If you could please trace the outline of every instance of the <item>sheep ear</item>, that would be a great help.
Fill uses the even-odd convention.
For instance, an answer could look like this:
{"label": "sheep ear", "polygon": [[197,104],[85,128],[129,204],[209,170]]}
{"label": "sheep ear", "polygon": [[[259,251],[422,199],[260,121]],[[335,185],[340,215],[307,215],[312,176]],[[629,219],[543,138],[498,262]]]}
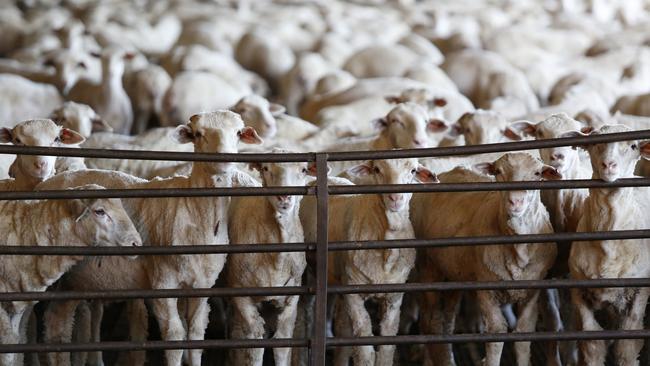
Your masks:
{"label": "sheep ear", "polygon": [[61,144],[68,145],[74,145],[84,143],[85,139],[82,135],[77,132],[67,128],[61,128],[59,135],[59,138],[61,142]]}
{"label": "sheep ear", "polygon": [[241,141],[248,144],[262,144],[263,142],[262,138],[259,136],[254,128],[249,126],[246,126],[238,132],[239,137],[240,141]]}
{"label": "sheep ear", "polygon": [[[311,162],[308,164],[307,171],[307,175],[315,177],[317,176],[317,166],[315,162]],[[327,169],[327,175],[329,176],[331,172],[331,168],[328,164]]]}
{"label": "sheep ear", "polygon": [[363,163],[350,168],[346,171],[351,175],[357,177],[362,177],[370,175],[373,171],[373,166],[369,163]]}
{"label": "sheep ear", "polygon": [[10,143],[12,140],[12,132],[10,129],[6,128],[0,128],[0,143]]}
{"label": "sheep ear", "polygon": [[416,174],[415,177],[419,182],[424,183],[438,183],[440,182],[436,174],[431,171],[420,164],[416,170]]}
{"label": "sheep ear", "polygon": [[384,98],[386,102],[393,104],[398,104],[402,102],[402,99],[398,96],[387,96]]}
{"label": "sheep ear", "polygon": [[504,136],[511,140],[518,141],[523,139],[522,132],[524,136],[525,135],[531,136],[535,134],[536,130],[536,125],[528,121],[518,121],[510,124],[504,131]]}
{"label": "sheep ear", "polygon": [[430,132],[434,132],[434,133],[446,131],[449,127],[445,121],[438,119],[435,118],[430,120],[427,124],[427,130]]}
{"label": "sheep ear", "polygon": [[581,128],[580,132],[586,135],[590,135],[594,130],[595,129],[591,126],[588,126]]}
{"label": "sheep ear", "polygon": [[460,136],[462,133],[462,128],[459,123],[455,123],[451,125],[447,134],[448,135],[451,137],[455,137],[453,138]]}
{"label": "sheep ear", "polygon": [[170,135],[171,139],[181,144],[189,143],[194,141],[194,135],[192,130],[190,126],[186,125],[179,125]]}
{"label": "sheep ear", "polygon": [[375,129],[379,131],[385,130],[387,128],[388,124],[388,122],[386,118],[384,117],[380,118],[375,119],[371,122]]}
{"label": "sheep ear", "polygon": [[650,160],[650,141],[644,141],[639,143],[639,150],[642,158],[647,159],[645,160]]}
{"label": "sheep ear", "polygon": [[483,162],[485,163],[480,163],[473,165],[474,170],[475,170],[483,174],[490,175],[495,176],[493,175],[497,175],[497,171],[495,166],[494,163],[488,162]]}
{"label": "sheep ear", "polygon": [[275,103],[270,103],[269,107],[269,111],[272,115],[272,116],[276,117],[286,112],[286,108],[283,106],[279,104]]}
{"label": "sheep ear", "polygon": [[546,165],[545,164],[542,170],[542,178],[548,180],[558,180],[562,179],[562,175],[561,174],[556,168]]}
{"label": "sheep ear", "polygon": [[92,126],[92,132],[113,132],[113,128],[104,120],[100,117],[96,117],[91,120]]}
{"label": "sheep ear", "polygon": [[[568,138],[583,137],[588,136],[595,131],[593,131],[592,129],[592,131],[588,133],[584,133],[581,131],[569,131],[564,133],[559,136],[559,138]],[[577,145],[572,147],[575,149],[579,147],[585,149],[590,145]]]}

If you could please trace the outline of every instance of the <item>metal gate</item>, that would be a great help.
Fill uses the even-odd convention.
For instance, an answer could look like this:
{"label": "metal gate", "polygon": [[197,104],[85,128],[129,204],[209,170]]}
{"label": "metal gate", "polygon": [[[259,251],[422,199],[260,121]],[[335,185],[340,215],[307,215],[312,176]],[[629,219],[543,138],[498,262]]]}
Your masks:
{"label": "metal gate", "polygon": [[118,159],[229,162],[315,162],[317,167],[317,183],[315,187],[260,187],[238,188],[148,189],[69,190],[28,192],[0,192],[0,200],[96,198],[249,196],[291,195],[315,195],[317,199],[317,239],[315,243],[282,243],[267,245],[224,245],[117,247],[72,247],[0,246],[0,255],[162,255],[310,251],[315,253],[315,283],[295,287],[179,289],[169,290],[125,290],[82,292],[26,292],[0,293],[0,301],[91,300],[115,300],[174,297],[178,298],[295,295],[315,295],[314,332],[309,339],[228,339],[193,341],[104,342],[94,343],[0,345],[0,353],[106,351],[185,349],[305,347],[309,349],[310,365],[325,366],[326,348],[342,346],[440,343],[589,340],[650,338],[650,330],[621,330],[475,334],[429,335],[402,335],[390,337],[331,338],[326,336],[327,294],[440,291],[570,288],[650,287],[650,278],[577,280],[563,279],[515,281],[418,283],[370,285],[342,285],[330,286],[327,282],[327,251],[433,247],[630,239],[650,238],[650,230],[633,230],[606,232],[564,233],[503,236],[349,242],[328,242],[328,195],[412,192],[448,192],[628,187],[650,186],[650,178],[631,178],[608,182],[597,180],[580,180],[402,185],[327,186],[327,161],[438,157],[536,149],[642,139],[650,139],[650,130],[593,136],[453,147],[406,150],[321,153],[267,154],[213,154],[145,151],[59,148],[0,145],[0,154],[48,155]]}

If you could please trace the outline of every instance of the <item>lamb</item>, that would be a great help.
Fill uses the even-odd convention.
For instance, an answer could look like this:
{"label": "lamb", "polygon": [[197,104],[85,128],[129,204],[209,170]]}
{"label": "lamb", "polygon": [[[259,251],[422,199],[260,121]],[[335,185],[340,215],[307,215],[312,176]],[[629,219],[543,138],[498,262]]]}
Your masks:
{"label": "lamb", "polygon": [[[49,147],[74,146],[84,141],[84,137],[72,130],[58,126],[50,119],[36,119],[21,122],[12,129],[0,128],[0,143],[10,143],[21,146],[44,146]],[[8,171],[15,179],[3,188],[11,190],[32,190],[37,184],[50,177],[55,173],[56,156],[24,155],[18,155]],[[12,160],[10,155],[2,155],[0,159]]]}
{"label": "lamb", "polygon": [[56,87],[46,84],[33,82],[20,76],[8,74],[0,74],[0,127],[12,127],[18,122],[29,119],[46,117],[56,108],[64,102]]}
{"label": "lamb", "polygon": [[[229,223],[230,245],[256,243],[263,244],[304,242],[304,237],[299,215],[301,196],[270,196],[268,197],[248,197],[234,198],[230,206]],[[233,287],[300,286],[306,265],[305,253],[300,252],[292,253],[265,253],[233,254],[229,256],[226,271],[227,285]],[[299,296],[279,296],[277,297],[238,297],[232,299],[234,315],[231,319],[231,337],[236,338],[263,338],[265,334],[265,321],[259,310],[263,302],[270,302],[278,312],[277,322],[272,332],[274,338],[292,338],[297,312]],[[305,185],[308,175],[314,175],[315,167],[309,168],[306,163],[266,163],[252,165],[263,177],[264,186],[300,186]],[[264,349],[244,349],[232,351],[232,364],[251,365],[262,365]],[[274,348],[275,365],[291,365],[291,348]],[[273,153],[288,152],[274,148]]]}
{"label": "lamb", "polygon": [[[144,240],[151,245],[186,245],[203,244],[224,245],[228,243],[227,228],[228,224],[227,213],[229,198],[178,197],[161,200],[133,199],[125,200],[125,207],[132,216]],[[63,173],[37,186],[37,189],[51,189],[80,182],[100,180],[112,188],[172,188],[225,187],[240,184],[242,173],[237,172],[233,163],[217,162],[195,162],[189,177],[179,176],[167,179],[158,178],[149,182],[130,184],[136,178],[115,172],[94,170]],[[221,110],[192,116],[187,124],[177,127],[173,136],[179,143],[193,143],[196,152],[211,153],[237,153],[237,142],[254,143],[263,142],[252,127],[245,127],[240,117],[233,112]],[[225,255],[218,254],[209,255],[163,256],[147,257],[147,273],[152,289],[171,289],[184,287],[199,288],[209,288],[214,284],[225,263]],[[177,298],[151,300],[152,310],[158,321],[163,340],[202,340],[207,323],[209,310],[206,298],[186,299],[188,315],[179,313]],[[165,355],[167,365],[180,366],[183,350],[166,350]],[[189,364],[200,365],[202,349],[189,351]],[[123,176],[132,177],[126,182]]]}
{"label": "lamb", "polygon": [[[0,227],[6,238],[6,245],[29,245],[50,246],[54,245],[77,246],[138,246],[142,244],[142,240],[118,199],[71,199],[73,200],[31,201],[5,201],[0,204]],[[1,292],[44,291],[82,258],[75,256],[3,256],[2,260],[0,288]],[[29,313],[35,302],[13,301],[10,307],[0,307],[0,343],[5,344],[14,344],[24,342],[27,317],[22,316]],[[19,364],[21,358],[15,354],[1,354],[0,364],[7,365]],[[85,185],[74,189],[103,189],[96,185]]]}
{"label": "lamb", "polygon": [[151,119],[155,118],[159,119],[162,112],[162,106],[164,94],[172,83],[172,79],[163,68],[157,65],[151,64],[142,69],[124,74],[124,87],[133,104],[134,122],[131,133],[136,134],[144,132],[147,128]]}
{"label": "lamb", "polygon": [[504,116],[499,113],[488,110],[479,109],[473,112],[469,112],[460,117],[458,121],[450,126],[450,131],[447,135],[453,137],[463,136],[466,145],[474,145],[496,143],[503,141],[504,139],[503,133],[506,128],[508,123]]}
{"label": "lamb", "polygon": [[[330,198],[329,205],[329,240],[337,241],[408,239],[414,237],[413,229],[409,217],[409,203],[412,193],[342,196]],[[405,283],[415,263],[415,249],[386,249],[379,250],[331,252],[329,263],[331,263],[329,277],[339,284],[351,284]],[[334,322],[337,336],[352,336],[357,337],[372,336],[372,325],[369,314],[364,306],[365,300],[372,300],[379,303],[380,332],[381,336],[395,336],[398,329],[403,292],[386,294],[356,294],[344,295],[338,304]],[[409,184],[418,181],[425,183],[437,183],[436,176],[418,163],[416,159],[395,159],[393,160],[378,160],[366,162],[352,169],[353,173],[371,181],[375,184]],[[336,356],[335,365],[346,365],[351,355],[356,365],[391,365],[395,349],[395,345],[381,345],[376,353],[371,346],[355,347],[352,353],[347,349],[339,351]],[[304,203],[300,213],[307,241],[315,240],[315,200],[310,197],[304,199]]]}
{"label": "lamb", "polygon": [[134,54],[126,53],[122,50],[115,48],[109,48],[103,52],[101,56],[102,70],[102,82],[98,84],[86,79],[79,80],[70,90],[67,96],[68,100],[86,104],[90,106],[112,127],[115,132],[125,134],[130,132],[133,122],[133,112],[131,102],[123,87],[122,80],[125,66],[123,60],[133,58]]}
{"label": "lamb", "polygon": [[53,111],[52,112],[49,117],[56,124],[77,132],[86,139],[90,137],[93,132],[112,132],[112,127],[97,114],[90,106],[83,104],[67,101]]}
{"label": "lamb", "polygon": [[287,115],[283,106],[275,103],[270,103],[266,98],[253,94],[244,97],[230,108],[234,112],[240,114],[245,124],[254,128],[263,139],[270,139],[294,141],[302,140],[308,136],[314,134],[319,130],[317,126],[298,118]]}
{"label": "lamb", "polygon": [[[423,193],[415,194],[411,202],[411,215],[416,238],[424,239],[442,237],[552,233],[552,228],[548,213],[542,204],[538,191],[510,191],[506,192]],[[420,274],[423,282],[456,281],[491,281],[534,279],[543,279],[556,258],[556,244],[518,244],[511,245],[435,248],[427,249],[421,265]],[[501,308],[510,304],[517,304],[519,310],[515,330],[519,332],[534,331],[537,319],[539,290],[519,290],[515,291],[477,291],[477,298],[487,333],[507,332],[507,324]],[[562,178],[556,169],[543,163],[527,153],[507,153],[493,163],[482,163],[474,166],[481,172],[496,177],[496,181],[527,181]],[[421,328],[428,333],[447,334],[454,332],[454,322],[461,296],[458,292],[445,295],[443,310],[441,293],[427,292],[424,297],[421,307],[429,317],[421,316]],[[464,167],[458,167],[439,176],[442,183],[473,182],[492,182],[494,178],[477,173]],[[454,364],[451,346],[442,344],[428,346],[428,358],[434,360],[434,364]],[[485,365],[497,366],[500,362],[503,343],[487,343]],[[515,343],[515,351],[518,364],[530,364],[530,342]]]}
{"label": "lamb", "polygon": [[[572,246],[569,261],[571,277],[578,279],[620,278],[647,278],[650,274],[650,242],[646,239],[580,242]],[[638,230],[647,228],[650,223],[645,213],[648,208],[648,187],[625,187],[623,188],[591,188],[584,205],[584,212],[576,230],[580,232],[623,230]],[[606,310],[608,324],[615,328],[624,330],[643,329],[643,320],[649,292],[647,288],[571,289],[571,298],[578,314],[578,329],[585,331],[604,329],[594,315],[596,310]],[[589,153],[593,170],[593,179],[600,179],[609,182],[622,178],[632,177],[636,163],[642,156],[645,160],[650,158],[650,146],[649,142],[624,141],[605,144],[588,145],[584,147]],[[604,340],[579,341],[580,363],[592,365],[604,365],[608,347]],[[638,357],[643,344],[643,340],[617,340],[613,349],[615,359],[621,364],[630,365],[638,364]],[[631,131],[628,127],[621,125],[606,125],[589,134],[601,134]],[[567,137],[581,136],[586,134],[578,131],[565,133]]]}

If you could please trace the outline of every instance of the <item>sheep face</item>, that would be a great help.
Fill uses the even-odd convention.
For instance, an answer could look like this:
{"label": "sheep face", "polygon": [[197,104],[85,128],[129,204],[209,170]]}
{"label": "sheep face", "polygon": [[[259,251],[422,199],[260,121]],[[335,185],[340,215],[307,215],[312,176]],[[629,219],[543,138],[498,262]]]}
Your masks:
{"label": "sheep face", "polygon": [[[244,123],[239,115],[229,111],[220,111],[203,113],[192,116],[187,124],[179,126],[172,133],[171,138],[180,143],[193,143],[195,152],[206,153],[238,153],[238,142],[251,144],[261,144],[263,141],[259,136],[254,128],[250,127],[245,127]],[[203,163],[204,167],[210,171],[208,173],[215,175],[229,172],[234,167],[234,163],[228,162],[215,162],[211,163]]]}
{"label": "sheep face", "polygon": [[[525,121],[515,122],[508,127],[505,132],[506,137],[514,140],[518,140],[522,139],[522,135],[534,136],[538,140],[558,138],[568,131],[579,130],[583,127],[582,124],[563,113],[549,116],[546,120],[535,124]],[[579,152],[569,146],[540,149],[540,156],[545,163],[557,169],[560,174],[565,174],[577,164],[579,159]]]}
{"label": "sheep face", "polygon": [[[48,119],[39,119],[21,122],[12,129],[4,128],[0,129],[0,142],[5,143],[10,143],[21,146],[60,147],[66,145],[75,145],[84,142],[84,137],[72,130],[58,126],[52,121]],[[40,180],[46,179],[54,174],[56,156],[24,155],[18,155],[14,163],[23,173]]]}
{"label": "sheep face", "polygon": [[[76,234],[82,238],[86,238],[86,242],[94,246],[141,246],[142,242],[141,238],[135,227],[122,205],[120,199],[75,199],[69,201],[68,208],[72,216],[76,218],[74,229]],[[74,188],[75,189],[103,189],[103,187],[95,185],[88,185]]]}
{"label": "sheep face", "polygon": [[486,144],[498,142],[501,138],[501,130],[499,126],[505,125],[505,120],[503,116],[495,112],[483,110],[478,110],[472,113],[467,113],[460,117],[458,121],[451,127],[451,136],[464,135],[466,145],[473,145]]}
{"label": "sheep face", "polygon": [[63,106],[53,111],[50,117],[55,123],[63,127],[76,131],[86,138],[87,138],[94,132],[104,131],[111,132],[112,128],[88,105],[72,102],[66,102]]}
{"label": "sheep face", "polygon": [[[541,161],[526,153],[509,153],[504,155],[493,163],[483,163],[475,165],[475,169],[485,174],[492,175],[500,182],[527,181],[536,181],[548,179],[561,179],[561,174],[554,168],[541,162]],[[502,199],[501,198],[502,210],[509,217],[521,217],[540,200],[539,195],[539,191],[535,190],[527,191],[501,191]]]}
{"label": "sheep face", "polygon": [[[264,186],[270,187],[291,186],[304,186],[309,175],[313,176],[315,172],[315,167],[306,165],[308,163],[262,163],[260,164],[252,164],[252,167],[259,171],[263,181]],[[280,196],[269,196],[267,199],[277,213],[283,213],[291,211],[298,207],[302,196],[296,196],[282,195]]]}
{"label": "sheep face", "polygon": [[430,139],[428,133],[433,133],[445,131],[447,127],[446,123],[439,119],[430,119],[426,110],[422,106],[409,102],[400,104],[391,110],[386,117],[375,121],[385,136],[387,136],[393,148],[408,149],[424,148],[433,147]]}
{"label": "sheep face", "polygon": [[[646,141],[641,143],[634,141],[621,141],[603,144],[597,144],[582,146],[588,151],[590,156],[594,179],[601,179],[608,182],[612,182],[620,178],[628,178],[634,176],[634,171],[637,161],[642,157],[646,159],[650,159],[650,143]],[[563,134],[563,137],[572,137],[623,132],[632,131],[629,127],[622,125],[605,125],[598,129],[587,134],[581,131],[573,131]]]}
{"label": "sheep face", "polygon": [[[376,160],[370,161],[352,168],[348,172],[359,177],[369,177],[371,182],[375,184],[412,184],[417,182],[428,183],[438,183],[436,175],[418,163],[417,159],[393,159],[391,160]],[[383,205],[388,211],[395,212],[399,212],[408,209],[412,193],[388,193],[381,195]]]}
{"label": "sheep face", "polygon": [[234,112],[239,114],[243,120],[245,124],[254,128],[263,139],[275,137],[277,131],[277,124],[275,116],[282,114],[285,110],[282,106],[277,104],[268,102],[265,98],[257,95],[249,95],[238,101],[231,109]]}

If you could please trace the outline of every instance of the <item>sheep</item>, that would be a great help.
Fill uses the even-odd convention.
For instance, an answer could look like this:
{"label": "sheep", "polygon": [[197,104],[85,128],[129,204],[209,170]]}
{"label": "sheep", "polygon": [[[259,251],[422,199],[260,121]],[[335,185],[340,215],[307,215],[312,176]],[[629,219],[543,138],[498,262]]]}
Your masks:
{"label": "sheep", "polygon": [[56,124],[77,132],[86,139],[90,137],[93,132],[112,132],[112,127],[97,114],[90,106],[83,104],[67,101],[53,111],[48,117]]}
{"label": "sheep", "polygon": [[294,115],[298,115],[299,107],[305,98],[314,90],[319,79],[327,74],[333,68],[319,53],[306,53],[299,56],[292,67],[282,78],[280,86],[281,98],[287,109],[290,114]]}
{"label": "sheep", "polygon": [[501,114],[492,111],[479,109],[473,112],[469,112],[460,117],[457,122],[451,124],[448,136],[454,137],[463,136],[466,145],[476,145],[502,142],[504,139],[503,133],[507,126],[508,122]]}
{"label": "sheep", "polygon": [[[0,128],[0,143],[10,143],[20,146],[35,146],[58,147],[69,145],[77,145],[85,140],[83,136],[70,129],[58,126],[50,119],[36,119],[21,122],[12,129]],[[26,155],[18,155],[11,165],[9,172],[14,178],[10,190],[31,190],[39,183],[55,174],[56,156]],[[10,155],[3,155],[1,159],[9,159]]]}
{"label": "sheep", "polygon": [[[57,201],[5,201],[0,204],[0,226],[7,239],[5,245],[74,246],[138,246],[142,244],[142,240],[118,199],[73,199]],[[82,258],[77,256],[3,256],[2,260],[0,285],[2,292],[13,292],[44,291]],[[0,342],[4,344],[22,343],[25,337],[25,327],[27,319],[23,315],[29,313],[36,302],[14,301],[9,308],[5,307],[0,308]],[[1,354],[0,364],[7,365],[20,364],[20,358],[15,354]],[[102,189],[103,187],[95,185],[85,185],[74,189]]]}
{"label": "sheep", "polygon": [[628,95],[620,97],[611,109],[612,113],[620,111],[621,113],[640,116],[650,116],[650,93],[646,94],[633,96]]}
{"label": "sheep", "polygon": [[[621,278],[647,278],[650,274],[650,249],[648,239],[579,242],[572,246],[569,258],[569,267],[572,279]],[[578,225],[577,232],[646,229],[650,223],[644,213],[648,206],[648,189],[644,187],[626,187],[622,188],[591,188],[585,202],[583,215]],[[649,291],[645,288],[576,289],[571,289],[571,298],[578,317],[578,329],[583,331],[602,330],[601,322],[594,317],[597,310],[607,310],[607,320],[614,328],[626,330],[642,329]],[[596,144],[583,146],[589,153],[593,170],[593,179],[600,179],[609,182],[619,179],[632,177],[636,163],[642,157],[646,159],[650,158],[650,145],[646,142],[623,141],[604,144]],[[580,363],[592,365],[604,365],[608,347],[604,340],[579,341]],[[638,356],[643,344],[643,340],[617,340],[613,349],[616,361],[621,364],[632,365],[638,364]],[[589,134],[601,134],[631,131],[628,127],[621,125],[606,125]],[[581,131],[566,132],[565,137],[584,136]]]}
{"label": "sheep", "polygon": [[18,122],[29,119],[46,117],[56,108],[64,102],[56,87],[46,84],[33,82],[20,76],[8,74],[0,74],[0,127],[12,127]]}
{"label": "sheep", "polygon": [[122,79],[125,66],[123,61],[134,57],[132,53],[128,53],[116,48],[109,48],[103,52],[101,56],[102,70],[102,78],[101,83],[97,84],[89,80],[83,79],[79,80],[70,90],[67,96],[68,100],[86,104],[90,106],[112,127],[115,132],[124,134],[130,132],[133,121],[133,112],[131,102],[123,87]]}
{"label": "sheep", "polygon": [[[304,242],[304,237],[299,215],[301,196],[270,196],[268,197],[243,197],[233,199],[230,207],[229,220],[229,233],[231,245],[257,243],[285,243]],[[306,263],[305,253],[300,252],[292,253],[266,253],[230,254],[226,268],[226,280],[229,287],[290,286],[300,286]],[[232,299],[233,311],[230,328],[233,338],[263,338],[265,333],[265,320],[258,310],[263,302],[270,302],[279,313],[275,327],[272,332],[274,338],[292,338],[297,314],[299,296],[260,297],[240,297]],[[264,186],[298,186],[305,185],[308,175],[313,175],[316,168],[309,168],[306,163],[264,163],[252,165],[260,173],[263,179]],[[232,357],[233,364],[262,365],[263,349],[233,350]],[[277,348],[273,351],[276,365],[289,365],[291,358],[291,348]],[[274,148],[273,153],[288,152]]]}
{"label": "sheep", "polygon": [[[162,200],[132,199],[125,200],[125,207],[131,215],[145,242],[152,245],[181,245],[204,244],[224,245],[228,243],[227,229],[228,221],[227,213],[229,198],[225,197],[213,198],[179,197]],[[54,189],[58,187],[85,181],[101,181],[112,188],[163,188],[220,187],[236,185],[241,179],[242,173],[237,173],[233,163],[217,162],[194,162],[189,177],[181,176],[165,179],[158,178],[148,182],[131,184],[133,177],[110,171],[93,170],[76,172],[69,172],[56,176],[36,187],[36,189]],[[233,112],[222,110],[198,114],[191,117],[188,123],[177,127],[172,137],[182,144],[193,143],[195,152],[210,153],[236,153],[238,141],[258,144],[263,142],[252,127],[245,127],[240,117]],[[206,255],[170,256],[147,256],[147,273],[152,289],[170,289],[183,287],[208,288],[214,284],[225,263],[225,255],[219,254]],[[186,299],[188,314],[180,314],[178,310],[178,300],[174,298],[151,300],[152,310],[160,326],[162,338],[166,340],[202,340],[207,324],[209,309],[206,299]],[[167,365],[181,365],[182,350],[166,350],[165,355]],[[189,351],[189,364],[200,365],[202,349]],[[187,323],[187,329],[183,325],[183,320]]]}
{"label": "sheep", "polygon": [[402,76],[407,70],[419,57],[416,53],[404,46],[397,44],[391,45],[377,45],[364,48],[354,53],[343,65],[343,70],[347,71],[358,78],[395,77]]}
{"label": "sheep", "polygon": [[172,82],[171,78],[163,68],[157,65],[149,65],[144,68],[124,75],[124,87],[127,94],[131,99],[133,106],[134,122],[131,133],[136,134],[144,132],[147,128],[152,118],[159,118],[162,113],[162,104],[164,95]]}
{"label": "sheep", "polygon": [[243,97],[252,93],[250,87],[244,85],[240,86],[233,85],[221,77],[209,72],[197,71],[185,71],[176,75],[171,85],[163,98],[163,112],[161,118],[161,126],[176,126],[182,121],[186,120],[197,112],[204,111],[211,111],[219,109],[225,109],[230,107]]}
{"label": "sheep", "polygon": [[[412,193],[341,196],[330,198],[328,207],[329,213],[328,239],[334,241],[409,239],[414,237],[413,230],[409,217],[409,203]],[[329,278],[340,284],[352,284],[404,283],[415,263],[415,249],[386,249],[382,250],[332,252],[329,259],[330,267]],[[352,336],[357,337],[372,336],[372,326],[369,315],[364,305],[365,300],[374,300],[380,304],[380,335],[385,336],[393,336],[397,334],[403,292],[389,294],[356,294],[344,295],[339,304],[334,319],[337,336]],[[353,173],[377,184],[409,184],[418,181],[425,183],[437,182],[436,176],[418,163],[416,159],[395,159],[393,160],[377,160],[366,162],[352,169]],[[354,358],[354,364],[363,365],[391,365],[395,349],[395,345],[381,345],[376,353],[371,346],[355,347],[352,356],[349,349],[339,351],[336,356],[335,365],[346,365],[350,356]],[[311,197],[305,198],[300,214],[307,241],[315,240],[315,200]]]}
{"label": "sheep", "polygon": [[[538,191],[507,191],[499,192],[427,193],[415,194],[411,202],[411,215],[416,238],[424,239],[441,237],[551,233],[552,229],[548,213],[541,202]],[[518,244],[512,245],[436,248],[427,249],[424,255],[420,274],[424,282],[453,281],[494,281],[529,279],[542,279],[556,259],[556,244]],[[481,174],[460,166],[439,176],[442,183],[483,182],[500,181],[526,181],[562,178],[556,169],[543,163],[527,153],[507,153],[493,163],[481,163],[474,166]],[[515,330],[519,332],[535,331],[539,290],[518,290],[514,291],[477,291],[477,298],[487,333],[505,332],[508,326],[500,308],[509,304],[517,304],[519,309]],[[431,292],[424,295],[421,307],[427,316],[421,316],[421,329],[434,334],[453,333],[456,314],[461,297],[459,292],[446,295],[444,309],[440,308],[442,299],[440,294]],[[454,364],[450,345],[430,345],[428,349],[428,358],[435,360],[433,364]],[[503,343],[487,343],[485,365],[497,366],[500,362]],[[515,343],[515,351],[518,364],[528,364],[530,360],[530,342]]]}
{"label": "sheep", "polygon": [[268,30],[260,29],[250,31],[243,35],[236,45],[235,52],[235,59],[244,67],[259,74],[269,81],[271,88],[277,90],[279,87],[280,78],[291,68],[295,61],[295,56],[291,49],[285,44],[281,40],[278,36]]}

